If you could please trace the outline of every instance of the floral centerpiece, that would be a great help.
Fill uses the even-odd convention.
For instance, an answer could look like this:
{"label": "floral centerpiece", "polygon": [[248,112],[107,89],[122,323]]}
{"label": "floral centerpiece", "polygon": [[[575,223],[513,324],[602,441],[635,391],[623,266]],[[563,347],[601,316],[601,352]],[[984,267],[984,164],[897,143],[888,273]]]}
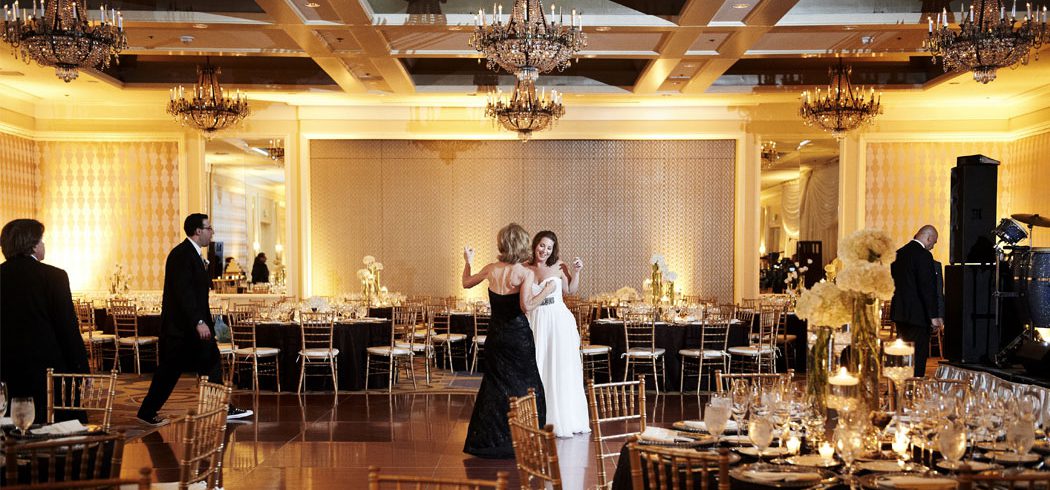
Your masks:
{"label": "floral centerpiece", "polygon": [[786,286],[785,290],[790,297],[797,300],[805,288],[804,274],[809,270],[809,267],[812,263],[812,259],[807,259],[806,265],[802,265],[798,262],[794,262],[793,267],[790,268],[784,280]]}
{"label": "floral centerpiece", "polygon": [[798,300],[795,309],[798,317],[807,320],[810,332],[815,337],[807,355],[807,389],[813,406],[823,413],[827,394],[827,382],[829,374],[834,367],[831,363],[832,337],[834,330],[851,320],[851,313],[843,296],[845,294],[832,282],[815,283],[812,288],[803,291]]}
{"label": "floral centerpiece", "polygon": [[122,264],[115,264],[113,271],[110,275],[109,280],[109,292],[113,295],[121,296],[127,294],[130,290],[130,283],[133,277],[130,273],[126,272]]}
{"label": "floral centerpiece", "polygon": [[363,293],[366,297],[368,305],[371,306],[373,297],[375,298],[377,304],[382,301],[382,296],[387,290],[381,286],[380,274],[384,267],[382,263],[376,261],[374,257],[370,255],[366,255],[363,259],[364,268],[358,270],[357,275],[363,286]]}
{"label": "floral centerpiece", "polygon": [[649,293],[651,304],[655,305],[659,304],[663,294],[663,275],[667,270],[667,266],[664,257],[660,254],[653,253],[650,258],[649,262],[651,269],[650,278],[643,281],[643,289],[646,289]]}
{"label": "floral centerpiece", "polygon": [[308,308],[314,312],[325,312],[329,311],[329,303],[327,299],[323,297],[319,296],[313,296],[304,301],[304,306]]}
{"label": "floral centerpiece", "polygon": [[[836,327],[842,324],[847,312],[851,331],[849,370],[860,377],[860,400],[872,410],[878,407],[878,385],[880,373],[880,360],[876,301],[892,299],[894,286],[888,263],[892,259],[893,241],[880,230],[860,230],[848,236],[840,245],[839,266],[833,267],[833,280],[817,284],[811,289],[803,291],[796,306],[798,315],[818,327]],[[812,366],[829,366],[827,339],[830,335],[830,328],[825,337],[818,328],[816,343],[810,353]],[[815,397],[814,403],[823,404],[819,392],[826,384],[826,372],[819,368],[816,373],[809,374],[811,390],[810,394]],[[825,376],[824,380],[815,379],[822,371]]]}

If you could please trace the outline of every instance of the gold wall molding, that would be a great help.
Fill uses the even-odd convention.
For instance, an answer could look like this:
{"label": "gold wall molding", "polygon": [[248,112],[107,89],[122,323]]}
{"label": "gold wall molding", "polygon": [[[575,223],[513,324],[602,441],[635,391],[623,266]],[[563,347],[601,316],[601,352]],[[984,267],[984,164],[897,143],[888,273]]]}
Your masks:
{"label": "gold wall molding", "polygon": [[459,285],[462,266],[462,246],[469,244],[478,249],[479,264],[491,261],[496,257],[495,233],[511,220],[521,223],[531,233],[550,228],[558,234],[564,259],[579,256],[587,263],[581,292],[588,295],[629,286],[639,289],[648,274],[647,261],[651,253],[663,253],[686,291],[732,301],[734,292],[736,142],[732,140],[648,141],[586,140],[533,141],[529,143],[488,141],[478,145],[460,145],[451,163],[445,163],[441,154],[406,140],[313,140],[310,146],[308,213],[309,235],[307,252],[311,294],[336,294],[360,290],[355,273],[363,255],[374,255],[386,265],[383,283],[403,293],[484,296],[481,287],[466,293]]}

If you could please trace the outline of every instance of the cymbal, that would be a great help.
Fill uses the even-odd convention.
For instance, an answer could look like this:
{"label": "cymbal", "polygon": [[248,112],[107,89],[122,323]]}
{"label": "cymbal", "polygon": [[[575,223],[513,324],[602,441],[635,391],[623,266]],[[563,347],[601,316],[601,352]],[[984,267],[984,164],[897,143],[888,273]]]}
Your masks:
{"label": "cymbal", "polygon": [[1050,227],[1050,218],[1044,217],[1037,214],[1028,214],[1020,213],[1011,215],[1011,218],[1029,225],[1043,227]]}

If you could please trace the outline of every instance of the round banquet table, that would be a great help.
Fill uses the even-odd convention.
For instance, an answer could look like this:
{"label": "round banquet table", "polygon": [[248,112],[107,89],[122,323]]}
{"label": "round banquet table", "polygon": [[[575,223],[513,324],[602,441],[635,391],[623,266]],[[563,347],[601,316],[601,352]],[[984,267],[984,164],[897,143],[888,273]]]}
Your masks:
{"label": "round banquet table", "polygon": [[[333,341],[333,348],[339,349],[337,373],[340,391],[353,391],[365,389],[365,376],[368,347],[390,345],[391,323],[389,319],[376,319],[367,321],[357,320],[340,321],[334,324]],[[265,322],[256,325],[256,342],[258,347],[274,347],[280,349],[278,359],[281,375],[281,386],[283,391],[295,391],[298,385],[300,368],[298,353],[302,345],[299,324],[290,322],[286,323]],[[331,389],[331,380],[318,376],[308,376],[305,388],[320,389]],[[369,385],[370,389],[387,387],[387,374],[373,375]],[[250,378],[242,374],[237,384],[241,387],[250,387]],[[264,376],[259,379],[264,388],[273,388],[269,377]],[[320,374],[323,370],[314,366],[308,374]]]}

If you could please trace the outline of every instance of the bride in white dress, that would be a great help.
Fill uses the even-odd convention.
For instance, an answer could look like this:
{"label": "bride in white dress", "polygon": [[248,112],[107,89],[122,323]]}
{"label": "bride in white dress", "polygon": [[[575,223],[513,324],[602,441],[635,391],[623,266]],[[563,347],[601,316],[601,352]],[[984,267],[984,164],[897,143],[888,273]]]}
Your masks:
{"label": "bride in white dress", "polygon": [[584,266],[578,257],[573,261],[571,273],[568,266],[558,259],[558,244],[556,235],[550,231],[541,231],[532,239],[533,259],[528,266],[534,270],[537,283],[533,285],[533,294],[539,293],[547,282],[554,282],[557,288],[542,303],[528,314],[529,323],[533,330],[536,348],[536,361],[546,395],[546,422],[553,425],[556,437],[571,437],[575,434],[589,432],[588,409],[584,390],[583,369],[579,351],[580,339],[574,315],[563,302],[562,291],[568,291],[571,295],[578,290],[581,270]]}

